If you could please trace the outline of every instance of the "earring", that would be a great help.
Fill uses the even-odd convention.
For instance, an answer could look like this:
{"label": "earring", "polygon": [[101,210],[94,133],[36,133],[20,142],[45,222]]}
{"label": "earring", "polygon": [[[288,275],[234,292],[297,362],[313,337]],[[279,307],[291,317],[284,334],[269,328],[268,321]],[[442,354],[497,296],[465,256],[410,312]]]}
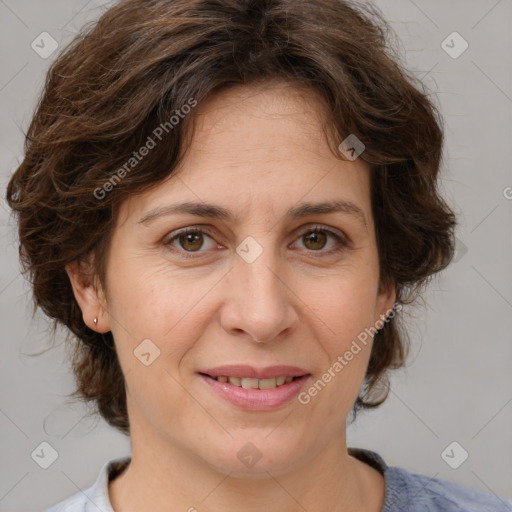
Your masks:
{"label": "earring", "polygon": [[98,320],[96,317],[93,319],[93,321],[96,327]]}

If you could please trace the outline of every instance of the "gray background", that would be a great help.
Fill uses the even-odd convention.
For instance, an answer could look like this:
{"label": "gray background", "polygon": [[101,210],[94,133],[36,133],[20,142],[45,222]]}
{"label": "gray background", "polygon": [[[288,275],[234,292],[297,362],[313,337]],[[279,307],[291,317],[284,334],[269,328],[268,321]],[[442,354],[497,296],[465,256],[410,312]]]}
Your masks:
{"label": "gray background", "polygon": [[[512,307],[512,174],[512,60],[512,0],[384,0],[379,4],[399,36],[401,49],[408,65],[438,99],[445,119],[447,142],[445,152],[442,187],[447,198],[459,214],[459,250],[455,262],[434,281],[425,297],[427,304],[410,311],[411,354],[408,367],[395,373],[390,398],[379,410],[363,414],[348,429],[348,445],[374,449],[390,464],[512,498],[512,336],[510,326]],[[92,484],[104,461],[130,453],[129,440],[100,420],[84,417],[87,411],[81,403],[67,404],[65,395],[74,389],[61,333],[54,349],[46,350],[52,343],[42,313],[32,320],[30,290],[19,273],[15,228],[3,198],[7,180],[22,159],[23,129],[27,128],[47,70],[58,51],[45,60],[31,48],[31,42],[45,30],[63,47],[86,21],[97,18],[110,2],[79,0],[0,0],[0,84],[1,227],[2,247],[0,275],[1,334],[0,381],[0,511],[38,511]],[[58,459],[46,470],[35,463],[30,454],[45,440],[58,452]],[[455,470],[440,455],[454,440],[470,454],[466,461]],[[441,44],[455,30],[470,44],[467,50],[456,59],[446,53]],[[461,39],[447,39],[452,53],[461,50]],[[449,453],[453,462],[461,458],[461,447]]]}

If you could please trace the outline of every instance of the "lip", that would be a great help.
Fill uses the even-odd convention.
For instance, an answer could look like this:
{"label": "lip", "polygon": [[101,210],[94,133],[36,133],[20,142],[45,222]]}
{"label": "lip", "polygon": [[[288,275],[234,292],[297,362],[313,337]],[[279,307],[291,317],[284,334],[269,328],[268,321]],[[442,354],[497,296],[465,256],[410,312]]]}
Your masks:
{"label": "lip", "polygon": [[307,370],[294,366],[282,365],[278,365],[261,368],[257,368],[247,365],[226,365],[203,370],[201,370],[197,373],[203,373],[215,377],[225,376],[232,377],[243,377],[260,379],[264,379],[282,376],[299,377],[310,374]]}
{"label": "lip", "polygon": [[[283,407],[291,402],[299,393],[311,376],[311,374],[302,374],[302,376],[296,378],[291,382],[282,385],[273,389],[246,389],[233,385],[228,382],[220,382],[209,376],[203,374],[199,374],[200,379],[218,396],[240,409],[247,411],[271,411]],[[246,374],[243,375],[250,378],[266,378],[264,377],[250,377]],[[238,376],[240,375],[227,374],[230,376]],[[284,376],[286,373],[279,375]],[[272,376],[276,376],[275,372]]]}

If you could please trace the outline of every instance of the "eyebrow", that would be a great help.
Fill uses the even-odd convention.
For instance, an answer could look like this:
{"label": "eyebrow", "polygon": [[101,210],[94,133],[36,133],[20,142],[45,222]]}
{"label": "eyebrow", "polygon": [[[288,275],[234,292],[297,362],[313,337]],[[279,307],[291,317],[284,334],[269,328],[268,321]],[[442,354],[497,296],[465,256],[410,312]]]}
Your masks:
{"label": "eyebrow", "polygon": [[[157,219],[166,216],[185,213],[207,218],[211,218],[229,221],[233,221],[235,217],[233,213],[226,209],[220,206],[212,204],[193,202],[184,202],[186,203],[175,204],[158,207],[150,211],[141,218],[138,222],[139,224],[148,225]],[[351,215],[358,219],[367,227],[366,217],[362,209],[352,202],[345,200],[334,200],[325,202],[315,203],[305,202],[293,207],[289,208],[284,216],[295,219],[315,215],[338,213],[343,213]]]}

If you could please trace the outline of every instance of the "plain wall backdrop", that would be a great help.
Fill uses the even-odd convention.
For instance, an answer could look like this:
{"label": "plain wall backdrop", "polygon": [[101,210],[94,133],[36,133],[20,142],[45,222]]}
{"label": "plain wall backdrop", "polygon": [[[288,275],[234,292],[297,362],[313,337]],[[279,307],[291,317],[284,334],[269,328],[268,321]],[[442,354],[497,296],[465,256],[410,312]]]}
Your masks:
{"label": "plain wall backdrop", "polygon": [[[390,397],[378,410],[361,414],[348,429],[348,445],[376,450],[390,464],[512,499],[512,329],[512,170],[512,2],[508,0],[384,0],[378,2],[399,37],[399,43],[409,68],[425,83],[440,105],[446,132],[442,186],[446,198],[459,215],[458,249],[455,261],[430,285],[424,304],[409,311],[411,354],[407,368],[393,373]],[[23,157],[23,131],[27,129],[50,63],[86,21],[97,19],[111,2],[96,0],[0,0],[0,91],[1,233],[0,302],[1,306],[0,407],[0,511],[39,511],[92,484],[105,461],[130,453],[129,440],[98,418],[84,416],[88,410],[80,403],[68,403],[65,396],[75,389],[61,333],[53,347],[45,317],[40,312],[32,321],[30,288],[20,273],[15,225],[4,200],[6,183]],[[54,463],[45,470],[31,456],[46,441],[58,454]],[[49,57],[53,44],[46,31],[59,46]]]}

